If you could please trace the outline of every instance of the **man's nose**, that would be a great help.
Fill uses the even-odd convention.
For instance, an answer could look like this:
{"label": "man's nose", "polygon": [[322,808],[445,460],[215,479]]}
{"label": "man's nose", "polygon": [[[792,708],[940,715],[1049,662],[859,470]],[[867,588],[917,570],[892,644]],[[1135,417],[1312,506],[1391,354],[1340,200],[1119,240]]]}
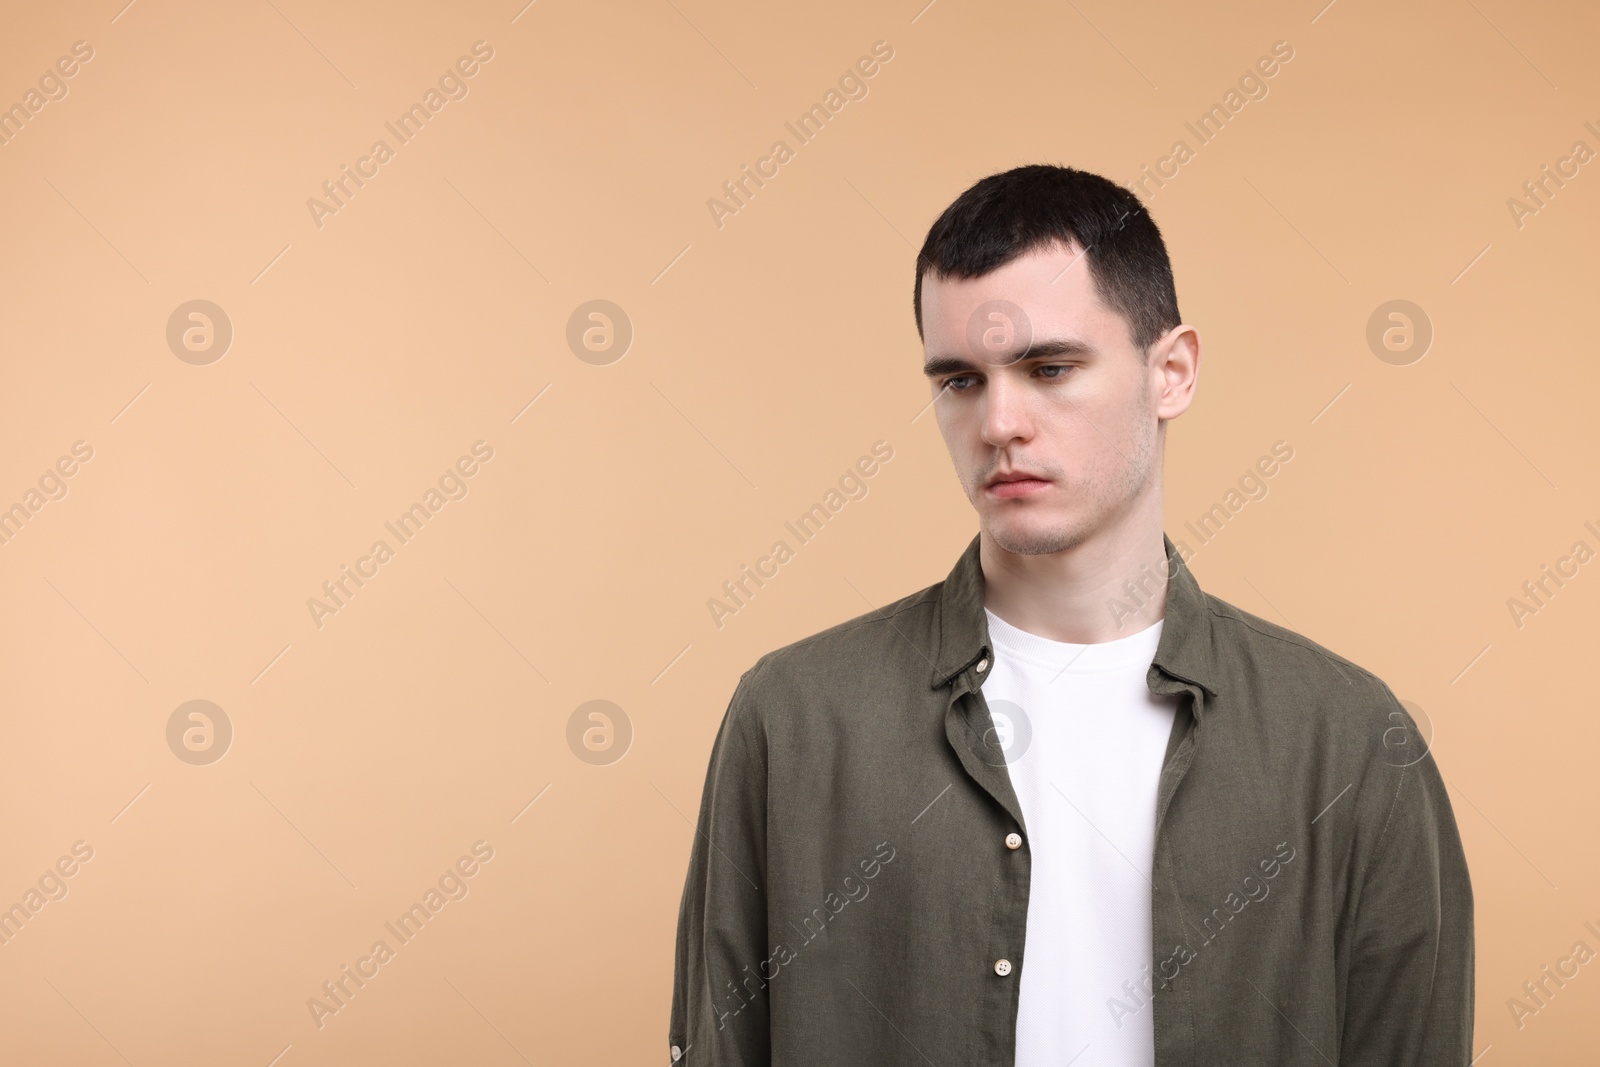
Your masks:
{"label": "man's nose", "polygon": [[997,446],[1026,434],[1030,419],[1025,391],[1011,381],[1007,372],[999,371],[992,373],[984,398],[983,435],[986,442]]}

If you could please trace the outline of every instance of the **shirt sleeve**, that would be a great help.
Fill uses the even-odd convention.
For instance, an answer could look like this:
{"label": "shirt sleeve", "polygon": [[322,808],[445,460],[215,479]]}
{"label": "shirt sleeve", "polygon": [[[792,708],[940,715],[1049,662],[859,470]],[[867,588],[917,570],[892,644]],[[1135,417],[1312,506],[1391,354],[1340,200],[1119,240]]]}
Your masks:
{"label": "shirt sleeve", "polygon": [[[1339,1064],[1366,1067],[1466,1067],[1472,1058],[1474,1011],[1474,953],[1473,898],[1466,861],[1444,781],[1430,751],[1404,765],[1386,748],[1387,757],[1365,785],[1382,788],[1391,797],[1381,832],[1360,881],[1351,946]],[[1390,720],[1403,723],[1414,745],[1419,737],[1414,721],[1385,686]]]}
{"label": "shirt sleeve", "polygon": [[679,913],[669,1041],[676,1062],[699,1067],[743,1067],[770,1064],[769,1014],[766,976],[773,973],[768,961],[766,900],[767,746],[764,725],[752,698],[752,683],[763,667],[760,662],[739,680],[712,747]]}

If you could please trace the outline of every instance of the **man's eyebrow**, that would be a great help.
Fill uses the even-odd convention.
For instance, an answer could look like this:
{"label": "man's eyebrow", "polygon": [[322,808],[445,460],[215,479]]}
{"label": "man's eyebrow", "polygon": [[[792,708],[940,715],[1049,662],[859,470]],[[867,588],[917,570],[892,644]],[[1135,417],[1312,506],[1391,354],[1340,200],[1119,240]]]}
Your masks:
{"label": "man's eyebrow", "polygon": [[[1097,354],[1097,349],[1086,342],[1073,338],[1041,339],[1000,366],[1020,361]],[[996,364],[977,364],[961,356],[948,355],[931,358],[924,363],[924,374],[928,377],[977,372],[993,368]]]}

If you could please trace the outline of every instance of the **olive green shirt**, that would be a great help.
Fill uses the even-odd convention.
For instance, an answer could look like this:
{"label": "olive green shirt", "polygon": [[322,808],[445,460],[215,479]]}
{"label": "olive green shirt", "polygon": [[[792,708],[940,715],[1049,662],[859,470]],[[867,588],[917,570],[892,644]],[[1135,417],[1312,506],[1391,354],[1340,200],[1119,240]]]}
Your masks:
{"label": "olive green shirt", "polygon": [[[669,1037],[673,1057],[689,1065],[1012,1065],[1028,908],[1060,905],[1030,898],[1029,834],[981,688],[992,662],[976,536],[943,583],[764,655],[739,679],[713,745],[679,913]],[[1468,1065],[1472,1057],[1474,936],[1470,879],[1444,781],[1414,720],[1379,677],[1313,642],[1203,592],[1167,537],[1169,568],[1163,630],[1146,680],[1153,694],[1181,694],[1158,785],[1152,883],[1153,954],[1148,971],[1126,987],[1106,990],[1108,1017],[1152,1011],[1156,1066]]]}

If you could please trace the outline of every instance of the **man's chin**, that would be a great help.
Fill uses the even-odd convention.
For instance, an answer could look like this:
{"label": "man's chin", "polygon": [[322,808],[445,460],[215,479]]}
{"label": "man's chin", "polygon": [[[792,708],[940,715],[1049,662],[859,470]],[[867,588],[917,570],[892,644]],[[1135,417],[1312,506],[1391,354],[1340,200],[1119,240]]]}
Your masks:
{"label": "man's chin", "polygon": [[1024,515],[1014,513],[983,516],[982,527],[995,545],[1007,552],[1020,555],[1039,555],[1056,553],[1076,546],[1084,538],[1076,525],[1060,518],[1051,518],[1044,515]]}

